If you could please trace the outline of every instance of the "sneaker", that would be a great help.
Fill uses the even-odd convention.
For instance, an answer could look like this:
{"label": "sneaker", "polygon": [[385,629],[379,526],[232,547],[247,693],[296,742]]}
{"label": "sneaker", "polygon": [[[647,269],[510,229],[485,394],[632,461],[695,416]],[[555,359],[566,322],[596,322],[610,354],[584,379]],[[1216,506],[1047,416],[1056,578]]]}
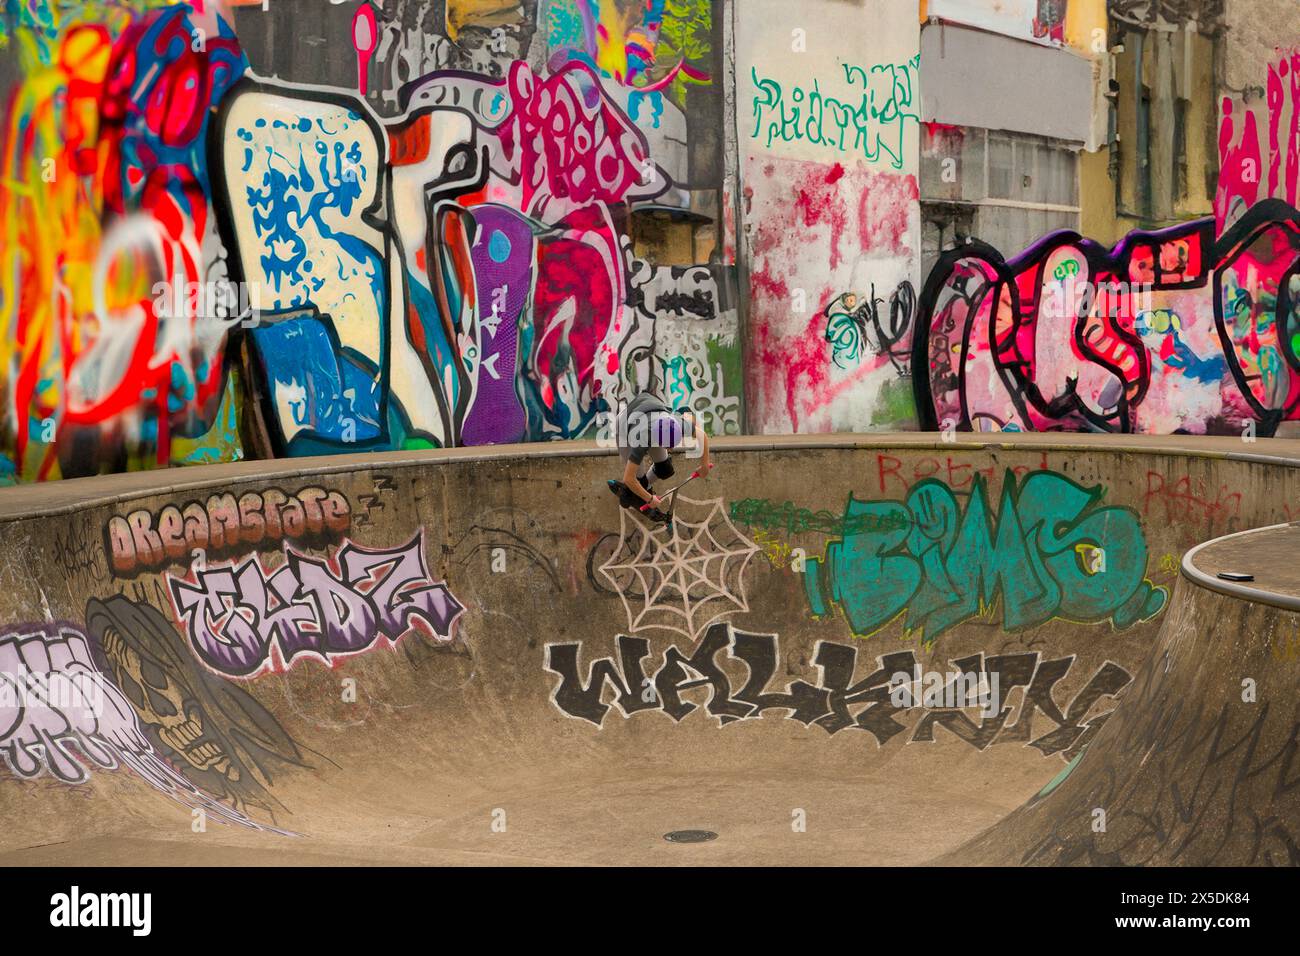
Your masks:
{"label": "sneaker", "polygon": [[629,490],[621,481],[612,480],[608,480],[608,485],[612,493],[618,497],[622,506],[634,510],[638,510],[647,503],[640,498],[640,497]]}

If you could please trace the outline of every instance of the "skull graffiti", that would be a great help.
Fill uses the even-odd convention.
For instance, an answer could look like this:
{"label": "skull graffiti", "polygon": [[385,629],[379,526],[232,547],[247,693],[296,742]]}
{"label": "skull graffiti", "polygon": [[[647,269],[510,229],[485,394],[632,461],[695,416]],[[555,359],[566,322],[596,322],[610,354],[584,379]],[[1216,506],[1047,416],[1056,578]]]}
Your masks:
{"label": "skull graffiti", "polygon": [[163,667],[154,661],[143,657],[129,646],[114,627],[108,627],[101,640],[101,647],[108,661],[113,679],[131,702],[143,723],[156,731],[161,741],[195,768],[202,770],[216,770],[235,784],[241,775],[218,743],[205,737],[203,733],[203,712],[194,699],[187,700],[180,687],[171,681]]}
{"label": "skull graffiti", "polygon": [[206,671],[190,653],[184,640],[155,607],[120,596],[89,602],[86,610],[87,632],[96,645],[102,669],[127,697],[152,744],[196,787],[239,808],[250,804],[270,809],[273,802],[265,784],[274,761],[305,767],[299,748],[269,712],[242,688]]}

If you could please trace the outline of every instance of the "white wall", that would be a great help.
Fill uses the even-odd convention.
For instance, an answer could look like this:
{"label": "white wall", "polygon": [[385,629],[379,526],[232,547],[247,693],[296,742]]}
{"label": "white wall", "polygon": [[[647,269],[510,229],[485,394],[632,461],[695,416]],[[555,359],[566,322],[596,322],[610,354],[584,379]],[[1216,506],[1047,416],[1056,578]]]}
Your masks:
{"label": "white wall", "polygon": [[736,123],[740,157],[742,253],[747,259],[749,283],[746,386],[750,430],[763,433],[884,430],[915,425],[910,386],[876,342],[864,338],[855,354],[827,343],[825,308],[849,292],[863,302],[873,290],[887,312],[890,295],[904,282],[919,289],[919,209],[917,179],[919,159],[919,14],[916,0],[747,0],[735,5]]}

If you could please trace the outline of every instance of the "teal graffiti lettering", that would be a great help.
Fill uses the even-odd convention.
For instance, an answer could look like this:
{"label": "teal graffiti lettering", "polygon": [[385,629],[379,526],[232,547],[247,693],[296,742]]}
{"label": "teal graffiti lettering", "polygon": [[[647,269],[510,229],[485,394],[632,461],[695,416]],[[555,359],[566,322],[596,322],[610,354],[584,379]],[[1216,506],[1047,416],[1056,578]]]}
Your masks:
{"label": "teal graffiti lettering", "polygon": [[957,624],[1000,608],[1002,626],[1008,631],[1038,626],[1055,617],[1088,624],[1109,620],[1119,631],[1156,616],[1166,605],[1168,592],[1146,580],[1147,544],[1135,512],[1119,506],[1102,506],[1103,489],[1083,487],[1058,474],[1038,471],[1019,479],[1008,470],[996,514],[990,508],[985,480],[977,475],[964,508],[952,490],[934,478],[916,484],[904,501],[863,502],[850,498],[843,517],[846,526],[870,516],[873,523],[829,543],[823,558],[808,560],[805,588],[813,614],[821,616],[838,606],[856,634],[872,634],[902,613],[905,627],[929,643]]}

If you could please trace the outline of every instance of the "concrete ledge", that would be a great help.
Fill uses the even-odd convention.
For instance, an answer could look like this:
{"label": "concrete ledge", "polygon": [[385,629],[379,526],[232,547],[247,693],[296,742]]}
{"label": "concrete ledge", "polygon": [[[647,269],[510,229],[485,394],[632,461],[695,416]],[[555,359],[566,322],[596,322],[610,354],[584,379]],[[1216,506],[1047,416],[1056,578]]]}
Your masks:
{"label": "concrete ledge", "polygon": [[[1271,570],[1280,566],[1300,571],[1300,523],[1267,526],[1235,533],[1210,540],[1194,547],[1185,554],[1181,564],[1182,575],[1200,587],[1237,599],[1268,605],[1290,611],[1300,612],[1300,589],[1292,590],[1290,585],[1284,584],[1270,588],[1223,580],[1216,575],[1221,571],[1237,571],[1256,574],[1261,567]],[[1266,571],[1266,582],[1284,580]]]}
{"label": "concrete ledge", "polygon": [[[148,494],[171,494],[224,486],[235,482],[343,474],[366,468],[401,468],[438,463],[493,462],[525,459],[568,458],[614,455],[616,450],[588,441],[568,441],[263,460],[154,470],[20,485],[0,490],[0,523],[24,518],[68,514],[84,508],[107,505]],[[904,432],[896,433],[836,433],[819,435],[718,437],[713,443],[717,453],[841,449],[949,450],[954,448],[1011,451],[1038,450],[1065,453],[1131,454],[1240,461],[1287,468],[1300,467],[1300,440],[1262,438],[1254,444],[1260,452],[1240,451],[1247,444],[1237,437],[1175,436],[1057,433],[1021,433],[1010,439],[1007,432],[990,435],[958,433],[949,442],[933,432]]]}

